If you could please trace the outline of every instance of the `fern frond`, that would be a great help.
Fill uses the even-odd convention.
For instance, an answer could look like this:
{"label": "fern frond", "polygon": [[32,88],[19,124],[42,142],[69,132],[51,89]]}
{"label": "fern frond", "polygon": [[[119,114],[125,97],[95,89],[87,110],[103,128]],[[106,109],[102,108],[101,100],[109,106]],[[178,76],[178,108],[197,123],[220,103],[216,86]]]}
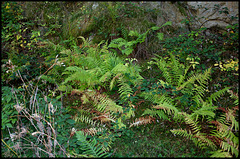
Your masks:
{"label": "fern frond", "polygon": [[237,158],[239,153],[238,147],[234,147],[233,145],[228,142],[230,141],[226,142],[221,142],[221,145],[220,145],[222,149],[228,152],[231,152],[231,154],[235,154]]}
{"label": "fern frond", "polygon": [[82,131],[77,131],[76,134],[77,140],[82,143],[81,144],[80,149],[84,151],[83,154],[88,155],[90,157],[108,157],[109,154],[103,151],[102,147],[101,145],[97,143],[96,139],[94,138],[88,141],[87,142],[86,137]]}
{"label": "fern frond", "polygon": [[125,101],[133,94],[133,90],[132,89],[128,84],[124,82],[120,79],[119,82],[120,80],[119,87],[118,93],[119,91],[120,95],[120,98],[124,101]]}
{"label": "fern frond", "polygon": [[103,114],[99,116],[93,118],[93,120],[100,120],[101,123],[111,122],[115,122],[115,119],[111,116],[110,115],[109,111],[108,113]]}
{"label": "fern frond", "polygon": [[221,150],[216,150],[218,151],[213,151],[211,156],[210,157],[220,158],[220,157],[222,158],[225,157],[223,158],[232,157],[229,153],[230,152],[225,152]]}
{"label": "fern frond", "polygon": [[238,103],[239,99],[239,98],[238,94],[234,94],[232,90],[228,90],[228,93],[232,95],[230,96],[232,99],[236,99],[235,100],[233,104],[238,106],[239,101]]}
{"label": "fern frond", "polygon": [[173,134],[185,137],[188,139],[192,140],[193,138],[193,134],[189,131],[188,133],[187,130],[179,129],[172,129],[174,130],[170,130]]}
{"label": "fern frond", "polygon": [[86,123],[90,125],[98,127],[99,125],[100,124],[95,121],[93,121],[92,117],[90,117],[87,115],[82,114],[78,115],[80,114],[76,115],[72,118],[77,122],[75,123],[81,123],[79,122],[84,123]]}
{"label": "fern frond", "polygon": [[181,81],[182,79],[180,78],[184,78],[182,76],[184,73],[184,65],[182,64],[180,64],[179,60],[171,53],[170,52],[170,57],[171,61],[170,65],[173,67],[171,67],[171,71],[172,73],[174,78],[171,80],[174,80],[174,84],[178,84],[180,80]]}
{"label": "fern frond", "polygon": [[162,72],[162,74],[165,79],[167,83],[172,84],[172,81],[173,77],[171,73],[170,74],[170,70],[168,66],[169,66],[165,60],[161,57],[157,55],[155,55],[159,58],[155,58],[151,59],[154,60],[153,64],[156,64],[158,67]]}
{"label": "fern frond", "polygon": [[239,129],[239,125],[235,118],[235,111],[231,109],[228,109],[225,113],[218,118],[216,122],[217,130],[213,131],[212,134],[214,136],[220,139],[221,140],[220,145],[221,149],[231,153],[232,155],[236,155],[237,158],[238,156],[239,150],[238,152],[239,144],[239,137],[234,134],[233,131],[234,129],[237,133]]}
{"label": "fern frond", "polygon": [[97,132],[102,132],[106,129],[100,128],[84,128],[86,129],[81,129],[81,130],[84,134],[85,135],[89,135],[93,136],[97,134]]}
{"label": "fern frond", "polygon": [[149,115],[153,117],[153,116],[157,116],[161,119],[165,120],[169,120],[168,116],[163,112],[165,111],[159,110],[146,109],[146,111],[145,109],[142,115],[142,116],[145,115]]}
{"label": "fern frond", "polygon": [[193,136],[196,138],[197,138],[199,144],[200,143],[202,145],[200,146],[197,144],[200,148],[201,147],[203,148],[205,146],[213,148],[211,149],[216,149],[216,145],[211,140],[207,138],[206,134],[198,132],[198,133]]}
{"label": "fern frond", "polygon": [[194,133],[196,133],[200,132],[201,128],[201,127],[197,125],[198,123],[198,122],[193,120],[190,115],[184,112],[179,113],[182,114],[184,117],[186,124],[190,125],[190,126]]}
{"label": "fern frond", "polygon": [[171,104],[175,101],[170,97],[165,94],[157,95],[159,94],[153,94],[153,91],[149,92],[143,92],[141,95],[141,96],[155,104],[169,103],[167,104],[172,105],[174,104]]}
{"label": "fern frond", "polygon": [[235,110],[229,109],[228,107],[226,114],[225,113],[226,118],[226,122],[224,123],[228,122],[229,124],[230,122],[231,128],[232,131],[234,127],[236,132],[237,131],[239,130],[239,124],[237,120],[235,119],[236,113],[235,115]]}
{"label": "fern frond", "polygon": [[109,111],[117,113],[118,112],[122,113],[123,112],[123,108],[115,103],[112,99],[109,98],[105,95],[98,93],[94,91],[85,91],[84,93],[89,100],[89,101],[93,101],[94,105],[96,106],[97,110],[101,112],[105,112]]}
{"label": "fern frond", "polygon": [[76,72],[84,70],[83,69],[79,67],[75,66],[70,66],[65,69],[63,74],[66,72]]}
{"label": "fern frond", "polygon": [[194,110],[194,112],[190,115],[193,120],[194,118],[196,122],[198,120],[198,116],[202,116],[204,118],[206,116],[212,118],[216,117],[215,116],[214,110],[218,107],[210,105],[204,102],[202,105],[202,107],[196,110]]}
{"label": "fern frond", "polygon": [[173,114],[174,115],[178,113],[178,111],[176,107],[171,105],[166,102],[164,102],[162,103],[157,105],[152,107],[152,108],[157,109],[162,109],[163,110],[169,115]]}
{"label": "fern frond", "polygon": [[155,123],[155,118],[154,118],[150,116],[145,116],[147,117],[144,117],[136,118],[133,124],[132,122],[129,127],[135,126],[144,125],[151,123],[152,123],[153,120]]}
{"label": "fern frond", "polygon": [[229,87],[227,87],[223,89],[218,91],[211,94],[210,97],[208,97],[209,104],[210,102],[212,104],[213,101],[218,101],[216,100],[220,98],[220,96],[221,96],[231,88]]}
{"label": "fern frond", "polygon": [[[111,72],[104,72],[106,73],[102,75],[99,80],[101,83],[106,81],[109,80],[112,75]],[[110,87],[110,89],[111,89],[111,88]]]}
{"label": "fern frond", "polygon": [[115,75],[115,76],[111,81],[109,85],[110,90],[112,90],[112,88],[113,88],[115,84],[117,79],[121,78],[122,74],[123,73],[119,73]]}

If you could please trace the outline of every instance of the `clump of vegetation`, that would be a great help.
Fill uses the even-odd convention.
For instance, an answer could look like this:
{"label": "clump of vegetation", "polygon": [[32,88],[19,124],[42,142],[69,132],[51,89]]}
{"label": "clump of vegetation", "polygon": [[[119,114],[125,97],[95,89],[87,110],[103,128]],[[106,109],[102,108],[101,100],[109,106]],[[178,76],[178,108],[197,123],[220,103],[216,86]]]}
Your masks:
{"label": "clump of vegetation", "polygon": [[[164,29],[171,29],[171,22],[167,22],[161,26],[155,26],[153,18],[157,11],[144,9],[136,2],[3,2],[1,7],[2,15],[2,76],[2,111],[1,144],[2,156],[7,157],[194,157],[238,157],[239,138],[238,103],[238,54],[238,23],[227,27],[228,31],[208,36],[205,34],[206,28],[202,28],[165,37]],[[151,21],[146,18],[151,16]]]}

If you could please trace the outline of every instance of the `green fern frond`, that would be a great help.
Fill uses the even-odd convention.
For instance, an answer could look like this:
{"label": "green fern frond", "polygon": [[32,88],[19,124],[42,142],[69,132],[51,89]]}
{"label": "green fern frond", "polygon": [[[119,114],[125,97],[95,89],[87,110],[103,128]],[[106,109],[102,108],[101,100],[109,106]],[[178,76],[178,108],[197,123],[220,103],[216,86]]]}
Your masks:
{"label": "green fern frond", "polygon": [[65,69],[63,74],[66,72],[76,72],[84,70],[83,69],[79,67],[75,66],[70,66]]}
{"label": "green fern frond", "polygon": [[190,125],[190,126],[194,133],[196,133],[200,132],[201,128],[201,127],[197,125],[198,123],[198,121],[194,121],[191,116],[191,115],[188,114],[184,112],[181,112],[181,115],[183,115],[185,120],[186,124]]}
{"label": "green fern frond", "polygon": [[216,145],[211,140],[207,138],[205,133],[201,133],[199,132],[193,137],[197,138],[198,142],[202,145],[201,146],[197,145],[200,147],[203,147],[201,148],[206,147],[211,147],[212,149],[216,149]]}
{"label": "green fern frond", "polygon": [[223,89],[211,94],[210,97],[208,97],[209,104],[210,102],[212,104],[213,101],[218,101],[216,100],[220,98],[220,96],[221,96],[231,88],[229,87],[227,87]]}
{"label": "green fern frond", "polygon": [[100,82],[102,83],[109,80],[111,78],[112,74],[111,72],[104,72],[106,73],[102,75],[99,79]]}
{"label": "green fern frond", "polygon": [[161,57],[157,55],[155,55],[159,58],[153,58],[152,61],[153,59],[153,63],[154,65],[155,63],[162,72],[162,74],[165,79],[167,83],[172,84],[172,81],[173,77],[171,73],[170,72],[170,68],[167,66],[169,66],[165,60]]}
{"label": "green fern frond", "polygon": [[153,94],[152,90],[151,92],[143,92],[141,95],[141,96],[155,104],[161,104],[166,102],[167,103],[170,105],[174,105],[171,103],[174,103],[174,100],[170,97],[165,94],[160,95],[156,94]]}
{"label": "green fern frond", "polygon": [[179,129],[172,129],[174,130],[170,130],[173,134],[185,137],[186,138],[192,140],[193,136],[193,134],[189,131],[188,133],[187,130]]}
{"label": "green fern frond", "polygon": [[230,145],[229,142],[221,142],[221,145],[220,145],[222,149],[228,152],[232,152],[230,153],[236,155],[237,158],[239,153],[238,147],[234,147],[231,143]]}
{"label": "green fern frond", "polygon": [[86,155],[88,155],[90,157],[108,157],[109,155],[108,153],[104,152],[101,145],[97,143],[96,139],[95,138],[88,141],[87,139],[86,141],[86,137],[82,131],[77,131],[76,134],[77,140],[82,143],[81,144],[80,149],[83,150],[83,154]]}
{"label": "green fern frond", "polygon": [[214,118],[215,116],[214,110],[218,107],[210,105],[205,102],[203,102],[202,107],[196,110],[194,110],[194,111],[190,116],[193,120],[194,118],[196,122],[198,120],[198,116],[202,116],[202,118],[203,116],[202,121],[206,115],[208,118]]}
{"label": "green fern frond", "polygon": [[234,110],[230,109],[228,109],[228,111],[226,114],[227,119],[226,117],[227,121],[229,121],[230,122],[232,126],[231,125],[231,129],[232,131],[234,127],[236,132],[237,131],[239,130],[239,123],[236,119],[235,117],[235,113]]}
{"label": "green fern frond", "polygon": [[229,96],[233,99],[235,99],[234,103],[233,104],[238,106],[239,102],[239,98],[238,94],[234,94],[232,90],[228,90],[228,93],[232,96]]}
{"label": "green fern frond", "polygon": [[209,157],[221,158],[219,157],[223,158],[232,157],[229,153],[230,152],[226,152],[222,150],[216,150],[218,151],[213,151],[211,156]]}
{"label": "green fern frond", "polygon": [[171,105],[166,102],[164,102],[162,103],[157,105],[152,107],[152,108],[156,109],[160,109],[165,110],[163,111],[169,115],[173,114],[174,115],[178,113],[178,109],[174,106]]}
{"label": "green fern frond", "polygon": [[157,116],[161,119],[165,120],[169,120],[168,116],[163,112],[165,111],[159,110],[154,110],[146,108],[148,109],[144,110],[143,114],[142,115],[142,116],[147,115],[153,116],[151,117]]}
{"label": "green fern frond", "polygon": [[126,113],[122,114],[121,118],[122,116],[125,120],[135,116],[135,112],[133,108],[130,108]]}
{"label": "green fern frond", "polygon": [[114,76],[116,77],[112,77],[114,78],[110,81],[109,87],[111,91],[112,90],[116,83],[117,79],[121,78],[122,74],[123,73],[119,73]]}
{"label": "green fern frond", "polygon": [[132,89],[128,84],[124,82],[120,79],[119,82],[120,80],[119,87],[118,93],[119,91],[120,95],[120,98],[124,101],[125,101],[133,94],[133,90]]}

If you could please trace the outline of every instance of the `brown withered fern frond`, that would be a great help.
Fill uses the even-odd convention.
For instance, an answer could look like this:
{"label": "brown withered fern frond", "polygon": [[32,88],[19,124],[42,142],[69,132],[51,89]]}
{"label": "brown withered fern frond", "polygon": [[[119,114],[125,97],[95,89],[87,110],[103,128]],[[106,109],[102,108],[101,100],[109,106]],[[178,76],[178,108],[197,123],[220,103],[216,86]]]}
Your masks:
{"label": "brown withered fern frond", "polygon": [[144,117],[136,118],[134,122],[130,124],[129,128],[130,127],[135,126],[144,125],[154,122],[155,122],[155,118],[150,116],[148,116]]}
{"label": "brown withered fern frond", "polygon": [[93,120],[100,120],[101,123],[106,123],[115,122],[114,117],[111,116],[109,112],[105,113],[104,113],[100,115],[93,118]]}
{"label": "brown withered fern frond", "polygon": [[80,130],[85,133],[84,134],[84,135],[88,135],[95,136],[93,135],[97,134],[97,132],[101,132],[105,129],[101,128],[85,128]]}

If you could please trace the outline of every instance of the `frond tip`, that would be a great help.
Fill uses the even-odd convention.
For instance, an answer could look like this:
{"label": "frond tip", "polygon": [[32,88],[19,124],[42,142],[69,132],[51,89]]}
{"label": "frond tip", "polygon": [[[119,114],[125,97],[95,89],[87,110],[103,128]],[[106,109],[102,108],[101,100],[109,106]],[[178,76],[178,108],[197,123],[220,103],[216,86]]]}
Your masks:
{"label": "frond tip", "polygon": [[134,121],[130,126],[130,127],[134,126],[143,125],[144,124],[145,125],[153,122],[152,121],[156,122],[155,121],[155,118],[151,117],[152,116],[148,116],[146,117],[142,117],[135,119],[135,123]]}

